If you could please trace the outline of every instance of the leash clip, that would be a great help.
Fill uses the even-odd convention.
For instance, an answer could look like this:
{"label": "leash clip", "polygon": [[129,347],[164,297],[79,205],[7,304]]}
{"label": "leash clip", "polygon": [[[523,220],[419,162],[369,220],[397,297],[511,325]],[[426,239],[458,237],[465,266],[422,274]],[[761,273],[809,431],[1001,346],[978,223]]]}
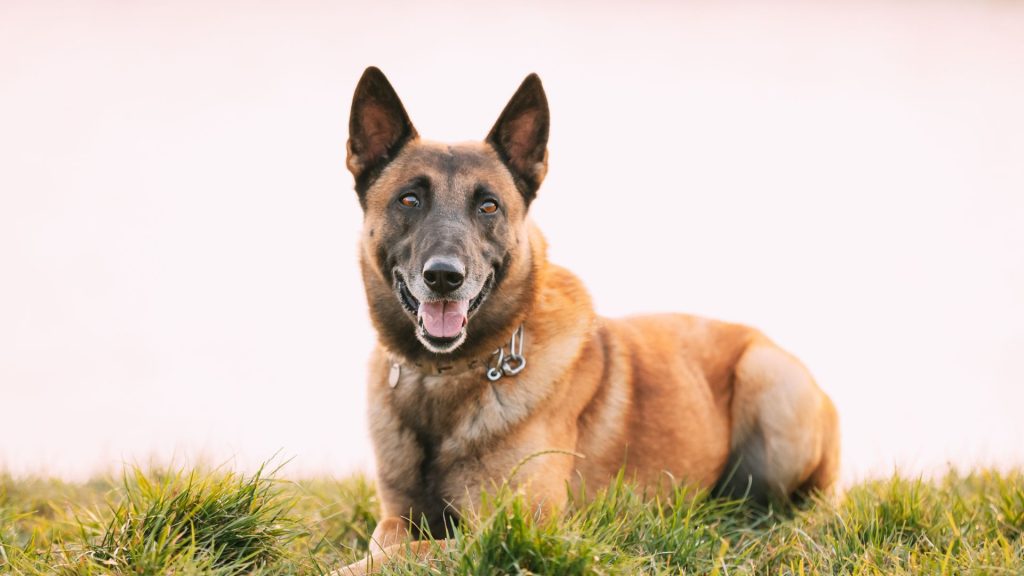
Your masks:
{"label": "leash clip", "polygon": [[504,376],[512,377],[518,375],[526,366],[527,362],[523,353],[524,347],[524,326],[521,324],[512,335],[509,348],[510,352],[508,356],[505,356],[504,347],[497,349],[493,355],[498,357],[495,365],[490,367],[487,372],[487,377],[491,382],[495,382],[499,380]]}
{"label": "leash clip", "polygon": [[500,348],[493,354],[498,356],[497,365],[489,368],[486,374],[489,381],[495,382],[501,379],[503,375],[502,370],[498,367],[503,367],[504,363],[504,352],[503,348]]}

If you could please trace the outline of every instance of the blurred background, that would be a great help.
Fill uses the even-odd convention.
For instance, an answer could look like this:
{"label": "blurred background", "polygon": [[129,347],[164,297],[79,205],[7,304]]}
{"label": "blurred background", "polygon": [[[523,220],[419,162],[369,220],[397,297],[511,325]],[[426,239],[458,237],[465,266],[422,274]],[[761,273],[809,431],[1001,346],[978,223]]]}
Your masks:
{"label": "blurred background", "polygon": [[[205,460],[247,470],[276,453],[291,459],[286,475],[342,474],[373,468],[365,414],[364,369],[374,340],[355,259],[361,214],[343,158],[350,97],[364,67],[377,64],[389,76],[422,136],[442,140],[481,140],[524,75],[536,70],[545,83],[552,111],[550,172],[532,212],[550,240],[552,258],[585,279],[603,315],[682,310],[756,325],[804,360],[841,410],[846,481],[901,471],[930,473],[956,467],[1024,465],[1024,3],[1007,1],[691,3],[477,2],[4,2],[0,4],[0,471],[82,478],[132,462]],[[635,266],[624,283],[618,264]]]}

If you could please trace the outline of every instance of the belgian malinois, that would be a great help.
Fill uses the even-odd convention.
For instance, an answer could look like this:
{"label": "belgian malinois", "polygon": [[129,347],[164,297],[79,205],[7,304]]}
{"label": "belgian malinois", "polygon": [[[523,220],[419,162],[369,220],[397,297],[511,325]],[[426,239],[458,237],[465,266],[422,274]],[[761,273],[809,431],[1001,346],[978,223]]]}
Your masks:
{"label": "belgian malinois", "polygon": [[420,139],[394,89],[379,69],[370,67],[360,79],[352,102],[347,162],[364,215],[360,261],[370,313],[379,340],[369,368],[369,418],[376,456],[382,519],[373,534],[372,557],[345,570],[359,573],[394,547],[428,530],[437,537],[486,489],[505,480],[519,464],[513,483],[541,513],[554,513],[566,504],[568,489],[585,484],[589,492],[611,481],[620,469],[643,486],[669,479],[761,499],[781,499],[829,487],[837,477],[839,440],[836,410],[798,360],[751,327],[677,314],[612,319],[596,316],[585,286],[572,273],[547,261],[545,240],[527,215],[546,173],[550,109],[539,77],[531,74],[522,83],[483,142],[444,144]]}

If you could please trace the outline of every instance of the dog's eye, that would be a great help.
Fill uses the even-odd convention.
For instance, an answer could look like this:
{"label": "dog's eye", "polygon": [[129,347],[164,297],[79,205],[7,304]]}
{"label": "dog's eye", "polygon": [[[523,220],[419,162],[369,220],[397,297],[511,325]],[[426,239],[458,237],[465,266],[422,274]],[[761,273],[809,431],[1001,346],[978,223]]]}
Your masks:
{"label": "dog's eye", "polygon": [[497,203],[492,200],[486,200],[481,204],[479,209],[481,213],[487,214],[491,214],[495,213],[498,209]]}
{"label": "dog's eye", "polygon": [[410,208],[416,208],[420,207],[420,200],[416,194],[409,193],[402,196],[398,201],[404,206]]}

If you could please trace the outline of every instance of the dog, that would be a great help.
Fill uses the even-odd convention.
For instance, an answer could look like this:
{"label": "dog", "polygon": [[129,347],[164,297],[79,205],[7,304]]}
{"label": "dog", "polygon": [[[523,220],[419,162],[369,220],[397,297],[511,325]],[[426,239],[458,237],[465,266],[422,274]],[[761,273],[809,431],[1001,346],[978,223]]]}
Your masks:
{"label": "dog", "polygon": [[800,362],[753,327],[678,314],[611,319],[598,316],[580,279],[547,259],[545,239],[527,216],[547,171],[549,123],[548,101],[539,77],[532,73],[519,86],[483,142],[444,144],[420,139],[393,87],[378,68],[370,67],[363,73],[353,96],[346,160],[364,216],[359,258],[369,309],[379,341],[369,366],[369,421],[376,459],[382,518],[372,535],[371,556],[344,569],[342,574],[363,573],[411,542],[417,554],[428,554],[422,534],[443,535],[482,491],[510,481],[541,514],[555,514],[567,504],[568,489],[605,487],[621,470],[643,487],[663,483],[667,479],[757,500],[783,500],[830,488],[837,476],[839,461],[838,417],[834,405]]}

